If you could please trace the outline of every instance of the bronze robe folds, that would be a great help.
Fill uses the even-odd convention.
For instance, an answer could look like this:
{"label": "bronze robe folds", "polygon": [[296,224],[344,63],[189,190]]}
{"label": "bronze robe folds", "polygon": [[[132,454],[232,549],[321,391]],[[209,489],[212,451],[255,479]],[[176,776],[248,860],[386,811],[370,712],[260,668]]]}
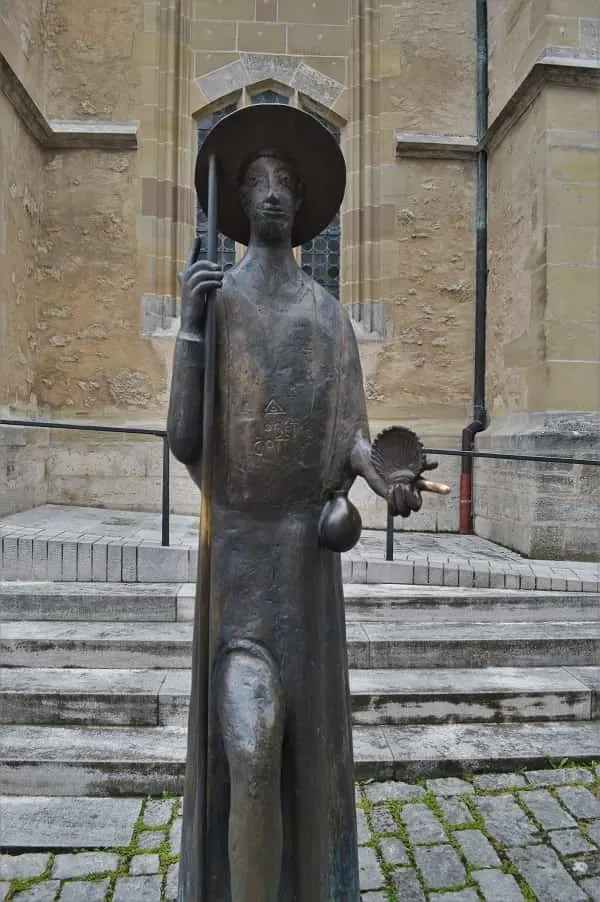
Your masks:
{"label": "bronze robe folds", "polygon": [[[353,480],[348,461],[357,432],[368,435],[365,401],[356,342],[347,314],[338,302],[301,272],[288,302],[262,307],[247,296],[235,270],[226,274],[222,292],[217,297],[216,453],[214,466],[211,607],[214,611],[211,637],[213,686],[223,655],[238,647],[264,657],[275,669],[282,695],[284,722],[281,789],[284,840],[279,899],[283,902],[358,902],[359,895],[350,709],[340,555],[318,546],[317,527],[324,503],[332,491],[349,488]],[[193,818],[207,805],[207,897],[201,902],[229,902],[228,836],[229,772],[213,703],[209,722],[208,799],[196,797]],[[200,853],[190,847],[194,831],[189,812],[183,826],[182,854],[193,863]],[[200,379],[200,364],[177,371],[177,355],[174,379]],[[192,477],[199,483],[200,463],[187,461]],[[180,353],[194,355],[193,341]],[[204,737],[190,737],[191,746]],[[187,886],[196,886],[193,873]]]}

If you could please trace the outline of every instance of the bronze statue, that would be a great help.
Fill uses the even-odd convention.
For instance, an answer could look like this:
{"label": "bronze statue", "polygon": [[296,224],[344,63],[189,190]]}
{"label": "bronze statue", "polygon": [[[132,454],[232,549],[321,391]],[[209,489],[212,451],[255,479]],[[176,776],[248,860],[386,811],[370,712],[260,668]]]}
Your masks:
{"label": "bronze statue", "polygon": [[[210,688],[207,702],[192,685],[178,902],[359,902],[359,893],[350,712],[340,554],[358,539],[361,518],[345,496],[359,474],[403,516],[421,506],[419,475],[407,470],[391,483],[372,460],[361,368],[353,328],[342,305],[298,267],[292,248],[319,233],[335,215],[345,190],[345,163],[336,142],[314,117],[290,107],[268,105],[245,108],[222,120],[208,137],[197,159],[197,186],[201,202],[207,203],[208,158],[218,159],[219,195],[216,218],[220,231],[249,246],[243,259],[227,273],[207,260],[193,260],[182,277],[181,327],[176,343],[168,426],[171,449],[201,484],[204,342],[207,304],[215,304],[216,342],[215,448],[212,477],[212,525],[209,597],[198,602],[210,606],[208,656]],[[197,777],[201,756],[207,775],[204,786]],[[207,709],[207,722],[195,715]],[[194,655],[200,655],[196,633]]]}

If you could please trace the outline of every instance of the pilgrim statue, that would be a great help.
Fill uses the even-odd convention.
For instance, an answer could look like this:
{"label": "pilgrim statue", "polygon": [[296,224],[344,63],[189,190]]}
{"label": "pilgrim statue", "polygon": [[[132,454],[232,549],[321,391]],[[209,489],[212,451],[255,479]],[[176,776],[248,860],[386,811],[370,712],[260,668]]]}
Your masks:
{"label": "pilgrim statue", "polygon": [[335,140],[314,116],[289,106],[257,105],[234,112],[217,123],[200,150],[195,172],[199,201],[208,209],[209,159],[217,160],[218,186],[215,220],[220,232],[248,247],[242,259],[227,272],[195,253],[182,277],[181,326],[176,342],[168,424],[170,447],[199,486],[202,479],[206,310],[213,304],[215,344],[214,440],[211,491],[210,580],[197,609],[210,636],[203,646],[196,627],[193,655],[207,657],[208,689],[192,682],[178,902],[359,902],[359,890],[350,708],[340,554],[359,539],[361,517],[346,497],[357,475],[389,503],[391,513],[406,516],[421,507],[421,489],[434,487],[419,476],[434,465],[379,467],[372,453],[360,361],[353,329],[343,306],[299,267],[292,248],[310,241],[335,217],[346,187],[344,158]]}

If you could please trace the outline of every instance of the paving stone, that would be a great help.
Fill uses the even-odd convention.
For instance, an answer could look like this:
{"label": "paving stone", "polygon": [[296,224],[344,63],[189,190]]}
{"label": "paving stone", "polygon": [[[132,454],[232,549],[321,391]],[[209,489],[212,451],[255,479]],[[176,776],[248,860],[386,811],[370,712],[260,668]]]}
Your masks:
{"label": "paving stone", "polygon": [[539,845],[534,847],[510,849],[508,853],[511,860],[537,897],[545,902],[587,902],[586,896],[564,868],[557,855],[551,848]]}
{"label": "paving stone", "polygon": [[528,771],[525,775],[527,782],[533,785],[540,786],[556,786],[574,783],[589,783],[593,781],[593,776],[588,769],[573,767]]}
{"label": "paving stone", "polygon": [[18,894],[14,897],[16,902],[54,902],[57,893],[60,886],[59,881],[51,880],[36,885]]}
{"label": "paving stone", "polygon": [[111,848],[128,846],[141,806],[141,800],[133,798],[104,798],[3,796],[0,801],[2,812],[2,843],[5,848],[31,846],[33,837],[37,847],[66,848]]}
{"label": "paving stone", "polygon": [[169,844],[172,855],[178,856],[180,853],[181,840],[182,824],[182,817],[180,816],[175,819],[169,831]]}
{"label": "paving stone", "polygon": [[392,873],[391,881],[394,888],[396,889],[397,897],[402,902],[427,902],[424,893],[415,871],[413,868],[399,868]]}
{"label": "paving stone", "polygon": [[142,854],[140,855],[135,855],[131,860],[129,871],[131,875],[157,874],[160,870],[160,862],[158,854]]}
{"label": "paving stone", "polygon": [[594,902],[600,902],[600,878],[589,878],[581,881],[581,885],[584,890]]}
{"label": "paving stone", "polygon": [[418,846],[414,851],[415,861],[427,886],[432,889],[438,889],[456,886],[466,881],[466,872],[454,849],[449,845]]}
{"label": "paving stone", "polygon": [[558,852],[564,856],[568,856],[593,850],[594,846],[586,840],[578,829],[567,829],[550,831],[548,835],[551,843]]}
{"label": "paving stone", "polygon": [[389,898],[386,892],[368,892],[361,894],[361,902],[388,902]]}
{"label": "paving stone", "polygon": [[[24,853],[26,854],[12,855],[4,854],[0,856],[0,879],[5,880],[10,880],[16,878],[29,878],[41,876],[47,868],[49,861],[49,854],[45,853]],[[4,843],[4,815],[3,813],[2,834],[2,840]]]}
{"label": "paving stone", "polygon": [[460,798],[452,798],[440,799],[438,803],[442,812],[443,817],[446,823],[450,825],[455,825],[472,822],[473,818],[468,808]]}
{"label": "paving stone", "polygon": [[179,863],[174,863],[169,866],[167,871],[165,891],[166,902],[176,902],[178,893],[178,885]]}
{"label": "paving stone", "polygon": [[3,902],[7,898],[10,887],[10,885],[8,882],[0,881],[0,899]]}
{"label": "paving stone", "polygon": [[371,813],[371,817],[373,832],[378,834],[395,833],[398,831],[398,826],[390,810],[383,805],[373,806]]}
{"label": "paving stone", "polygon": [[138,832],[137,839],[137,843],[138,849],[142,849],[146,850],[159,848],[164,840],[166,835],[166,833],[162,831],[153,830]]}
{"label": "paving stone", "polygon": [[151,827],[165,825],[168,823],[172,815],[174,802],[173,800],[150,800],[147,804],[143,815],[144,824]]}
{"label": "paving stone", "polygon": [[576,827],[576,822],[546,789],[541,789],[519,793],[520,798],[544,830],[566,829]]}
{"label": "paving stone", "polygon": [[581,819],[588,820],[600,818],[600,800],[596,799],[592,793],[587,789],[583,787],[569,786],[559,787],[556,791],[557,795],[563,803],[576,818]]}
{"label": "paving stone", "polygon": [[473,793],[473,786],[469,783],[461,779],[453,777],[441,778],[428,779],[426,782],[427,789],[443,797],[457,795],[465,793]]}
{"label": "paving stone", "polygon": [[119,862],[119,854],[104,852],[84,852],[82,853],[62,853],[56,855],[52,875],[56,879],[65,879],[112,872],[118,870]]}
{"label": "paving stone", "polygon": [[401,810],[401,816],[412,843],[416,844],[433,843],[445,843],[447,839],[445,832],[439,820],[426,805],[419,803],[409,803]]}
{"label": "paving stone", "polygon": [[59,902],[104,902],[105,897],[110,883],[109,878],[104,879],[96,882],[84,881],[76,881],[68,882],[64,884],[59,897]]}
{"label": "paving stone", "polygon": [[476,804],[484,820],[488,833],[499,842],[508,847],[526,845],[539,841],[539,834],[533,823],[529,820],[512,796],[504,795],[477,798]]}
{"label": "paving stone", "polygon": [[485,791],[502,790],[521,787],[526,785],[526,781],[524,775],[513,773],[503,774],[487,774],[475,775],[473,778],[474,785],[479,789]]}
{"label": "paving stone", "polygon": [[485,902],[524,902],[524,898],[514,877],[499,870],[489,869],[490,870],[474,871],[471,876],[476,880],[479,886]]}
{"label": "paving stone", "polygon": [[117,879],[113,898],[113,902],[148,902],[160,902],[161,896],[161,876],[138,876],[136,877],[125,877]]}
{"label": "paving stone", "polygon": [[461,890],[449,892],[437,893],[433,893],[429,895],[430,902],[479,902],[479,898],[474,889],[466,888]]}
{"label": "paving stone", "polygon": [[384,860],[390,865],[404,865],[409,863],[409,858],[406,848],[401,840],[396,837],[383,837],[379,840],[379,844]]}
{"label": "paving stone", "polygon": [[422,787],[399,781],[382,782],[364,785],[364,791],[368,799],[375,804],[385,801],[403,802],[410,801],[422,798],[425,792]]}
{"label": "paving stone", "polygon": [[592,841],[596,843],[596,845],[600,846],[600,820],[591,822],[587,826],[587,831]]}
{"label": "paving stone", "polygon": [[358,849],[359,863],[359,881],[361,890],[369,890],[378,889],[385,885],[385,879],[374,850],[369,847],[363,847]]}
{"label": "paving stone", "polygon": [[478,868],[491,868],[500,867],[501,862],[493,847],[485,835],[480,830],[460,830],[453,834],[460,846],[464,855],[471,867]]}
{"label": "paving stone", "polygon": [[369,842],[371,840],[371,836],[365,813],[362,809],[358,809],[356,814],[357,816],[357,824],[358,844],[362,845]]}

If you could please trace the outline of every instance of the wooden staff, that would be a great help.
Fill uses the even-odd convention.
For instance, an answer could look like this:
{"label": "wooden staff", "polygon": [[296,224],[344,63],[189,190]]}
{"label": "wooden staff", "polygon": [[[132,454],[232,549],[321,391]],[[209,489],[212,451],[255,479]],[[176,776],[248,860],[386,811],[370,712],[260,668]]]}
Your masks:
{"label": "wooden staff", "polygon": [[[216,328],[215,291],[211,291],[206,300],[205,331],[205,359],[203,399],[201,478],[201,500],[199,566],[195,605],[194,632],[194,664],[192,701],[197,705],[190,715],[189,727],[194,733],[197,770],[194,792],[194,824],[193,849],[198,858],[197,866],[199,899],[207,900],[207,864],[206,859],[208,792],[208,762],[210,749],[211,685],[212,652],[211,641],[213,612],[211,606],[212,522],[212,494],[214,451],[214,418],[216,375]],[[208,222],[208,238],[207,257],[212,263],[217,263],[217,161],[215,155],[209,157]],[[198,902],[194,899],[185,902]]]}

